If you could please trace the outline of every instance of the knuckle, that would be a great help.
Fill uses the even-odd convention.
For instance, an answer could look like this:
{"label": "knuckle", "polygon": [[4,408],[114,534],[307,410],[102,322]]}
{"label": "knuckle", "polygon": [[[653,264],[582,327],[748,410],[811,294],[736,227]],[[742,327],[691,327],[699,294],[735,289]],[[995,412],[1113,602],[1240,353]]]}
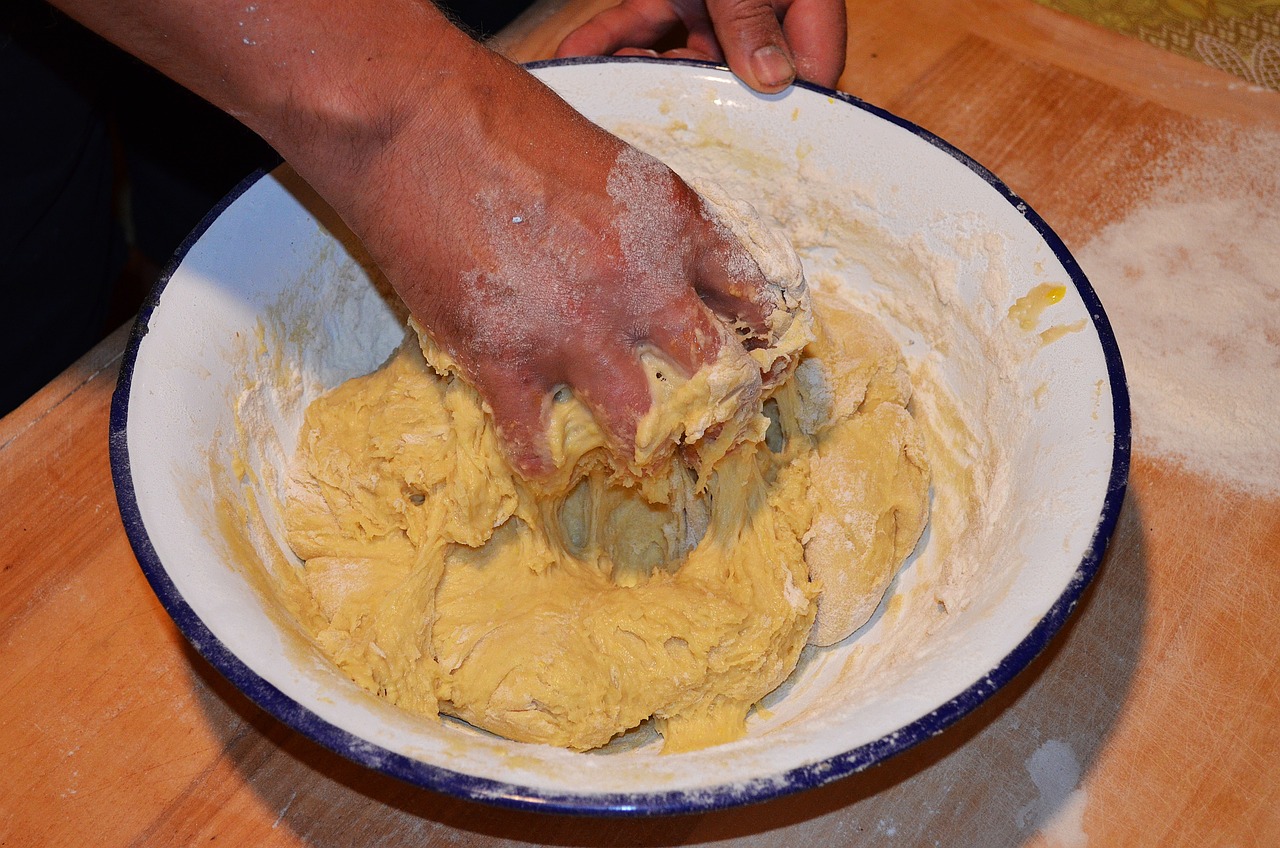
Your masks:
{"label": "knuckle", "polygon": [[758,0],[726,0],[712,6],[712,18],[719,27],[726,27],[746,37],[759,39],[772,36],[779,31],[778,16],[772,4]]}

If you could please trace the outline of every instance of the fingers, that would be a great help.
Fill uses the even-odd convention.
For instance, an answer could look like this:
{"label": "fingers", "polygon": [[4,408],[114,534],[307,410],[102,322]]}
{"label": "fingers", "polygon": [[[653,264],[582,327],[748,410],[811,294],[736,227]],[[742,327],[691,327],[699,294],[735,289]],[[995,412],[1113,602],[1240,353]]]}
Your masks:
{"label": "fingers", "polygon": [[844,69],[847,44],[847,10],[844,0],[794,0],[784,17],[783,28],[786,40],[791,47],[797,73],[800,78],[831,88],[835,88]]}
{"label": "fingers", "polygon": [[638,422],[652,404],[648,380],[634,344],[620,340],[612,344],[585,345],[578,349],[567,369],[568,382],[577,398],[587,405],[600,425],[615,442],[615,448],[624,456],[633,456]]}
{"label": "fingers", "polygon": [[697,290],[703,302],[733,330],[738,339],[750,348],[749,340],[767,340],[769,336],[768,318],[774,306],[765,291],[766,281],[758,267],[741,246],[735,244],[720,246],[711,250],[696,283]]}
{"label": "fingers", "polygon": [[733,331],[739,341],[750,347],[753,340],[768,340],[770,332],[768,320],[773,308],[773,302],[766,290],[767,282],[758,265],[735,234],[718,223],[716,216],[704,209],[703,216],[709,231],[698,240],[700,251],[692,277],[692,283],[703,303]]}
{"label": "fingers", "polygon": [[550,381],[517,364],[490,360],[478,368],[473,376],[477,391],[489,404],[500,440],[506,450],[508,458],[517,471],[529,478],[544,476],[554,469],[547,443],[547,421],[553,387]]}
{"label": "fingers", "polygon": [[593,55],[610,55],[626,48],[642,47],[656,43],[680,20],[667,2],[623,2],[600,13],[565,37],[556,51],[556,58]]}
{"label": "fingers", "polygon": [[773,4],[767,0],[708,0],[707,8],[719,42],[730,68],[752,88],[764,93],[775,93],[784,89],[793,82],[796,76],[796,64]]}
{"label": "fingers", "polygon": [[557,389],[567,385],[575,397],[589,408],[614,449],[623,456],[633,455],[638,421],[652,406],[648,377],[640,359],[640,347],[650,342],[691,373],[713,356],[719,342],[714,320],[693,294],[689,314],[657,329],[656,338],[637,341],[640,331],[612,343],[582,338],[566,343],[563,350],[552,357],[565,363],[562,380],[555,380],[530,370],[526,363],[488,361],[474,373],[475,388],[489,404],[499,436],[511,464],[526,478],[542,478],[556,470],[547,441],[550,413]]}
{"label": "fingers", "polygon": [[[847,33],[847,14],[844,0],[707,0],[705,6],[695,0],[626,0],[602,12],[568,35],[555,51],[558,57],[593,55],[644,55],[724,61],[749,86],[764,93],[775,93],[788,87],[797,77],[829,87],[835,87],[844,68]],[[651,49],[679,23],[687,30],[686,46],[659,53]]]}
{"label": "fingers", "polygon": [[623,48],[614,53],[618,56],[639,56],[655,58],[680,59],[690,59],[704,61],[722,61],[723,57],[691,48],[677,48],[661,52],[652,49],[642,48]]}
{"label": "fingers", "polygon": [[713,23],[704,4],[700,2],[691,2],[680,15],[687,33],[686,42],[687,48],[700,54],[713,61],[724,62],[725,57],[718,40]]}
{"label": "fingers", "polygon": [[722,326],[693,289],[688,289],[680,300],[653,321],[645,330],[646,340],[668,359],[684,371],[685,376],[691,376],[702,366],[714,360],[720,351],[724,337]]}
{"label": "fingers", "polygon": [[476,389],[488,400],[501,441],[513,466],[527,478],[543,477],[554,470],[547,441],[549,414],[557,388],[565,385],[589,408],[615,450],[625,457],[634,454],[637,424],[652,404],[648,375],[641,359],[641,350],[651,346],[688,376],[715,359],[726,339],[722,326],[691,288],[684,297],[651,316],[646,325],[633,328],[624,338],[606,339],[579,336],[567,341],[555,359],[564,362],[562,381],[533,375],[525,365],[488,362],[475,375]]}
{"label": "fingers", "polygon": [[844,67],[847,32],[847,15],[844,0],[707,0],[707,10],[720,46],[731,69],[752,88],[765,93],[779,92],[798,77],[834,88]]}

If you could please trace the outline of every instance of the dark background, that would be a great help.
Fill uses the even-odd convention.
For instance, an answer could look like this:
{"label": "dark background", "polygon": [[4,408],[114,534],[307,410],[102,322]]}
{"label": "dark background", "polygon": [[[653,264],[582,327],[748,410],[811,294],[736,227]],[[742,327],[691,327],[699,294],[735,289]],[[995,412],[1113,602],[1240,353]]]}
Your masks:
{"label": "dark background", "polygon": [[[0,307],[0,415],[8,413],[116,327],[132,317],[174,250],[224,194],[256,169],[275,165],[280,159],[260,138],[220,111],[103,40],[39,0],[5,0],[0,10],[0,289],[5,297]],[[499,30],[525,9],[526,0],[457,0],[441,6],[460,26],[480,39]]]}

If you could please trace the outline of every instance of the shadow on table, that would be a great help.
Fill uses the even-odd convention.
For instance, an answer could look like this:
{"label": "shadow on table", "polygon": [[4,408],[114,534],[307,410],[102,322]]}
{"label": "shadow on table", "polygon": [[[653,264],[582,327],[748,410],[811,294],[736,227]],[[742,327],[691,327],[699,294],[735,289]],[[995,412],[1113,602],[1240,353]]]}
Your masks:
{"label": "shadow on table", "polygon": [[[1127,698],[1142,645],[1147,593],[1141,505],[1132,489],[1102,568],[1071,619],[1047,650],[1006,687],[950,729],[872,769],[813,790],[742,808],[695,815],[646,819],[578,818],[492,808],[413,787],[355,764],[305,739],[254,706],[193,651],[189,651],[198,689],[212,690],[203,702],[212,726],[224,735],[226,755],[267,808],[279,812],[275,827],[288,827],[300,842],[312,845],[433,844],[433,834],[444,844],[536,843],[569,846],[658,846],[755,837],[753,844],[776,844],[1019,845],[1046,826],[1068,833],[1079,826],[1082,798],[1076,791],[1106,743]],[[258,733],[245,735],[246,723]]]}

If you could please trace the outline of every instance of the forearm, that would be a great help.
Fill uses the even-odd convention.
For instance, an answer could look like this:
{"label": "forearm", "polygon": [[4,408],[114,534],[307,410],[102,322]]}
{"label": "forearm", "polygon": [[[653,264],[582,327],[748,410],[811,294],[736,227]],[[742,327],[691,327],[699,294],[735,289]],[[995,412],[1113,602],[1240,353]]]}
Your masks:
{"label": "forearm", "polygon": [[68,13],[244,122],[274,146],[345,220],[410,309],[483,394],[517,465],[533,474],[548,468],[545,415],[553,393],[566,385],[596,413],[626,455],[651,397],[639,352],[656,350],[689,374],[716,356],[729,337],[711,307],[767,337],[768,302],[760,275],[741,244],[706,211],[697,195],[669,169],[590,123],[531,75],[469,39],[432,6],[409,0],[52,0]]}
{"label": "forearm", "polygon": [[[458,74],[459,67],[490,64],[486,51],[452,26],[434,6],[417,0],[336,0],[321,3],[308,0],[52,0],[65,12],[245,123],[309,176],[326,183],[341,179],[345,170],[354,178],[367,158],[377,154],[405,119],[420,121],[443,104],[464,102],[469,95],[459,89],[460,81],[476,74]],[[442,128],[456,123],[457,110],[440,116]],[[344,186],[318,185],[319,190],[345,190]]]}
{"label": "forearm", "polygon": [[457,280],[441,278],[440,269],[462,270],[463,256],[442,258],[432,273],[400,267],[406,262],[421,265],[424,239],[456,231],[481,187],[511,197],[513,202],[551,190],[545,185],[529,185],[529,178],[569,185],[603,163],[566,161],[566,154],[586,154],[602,137],[532,77],[463,34],[426,0],[51,0],[69,14],[245,123],[260,135],[324,196],[364,241],[415,314],[431,323],[431,309]]}

